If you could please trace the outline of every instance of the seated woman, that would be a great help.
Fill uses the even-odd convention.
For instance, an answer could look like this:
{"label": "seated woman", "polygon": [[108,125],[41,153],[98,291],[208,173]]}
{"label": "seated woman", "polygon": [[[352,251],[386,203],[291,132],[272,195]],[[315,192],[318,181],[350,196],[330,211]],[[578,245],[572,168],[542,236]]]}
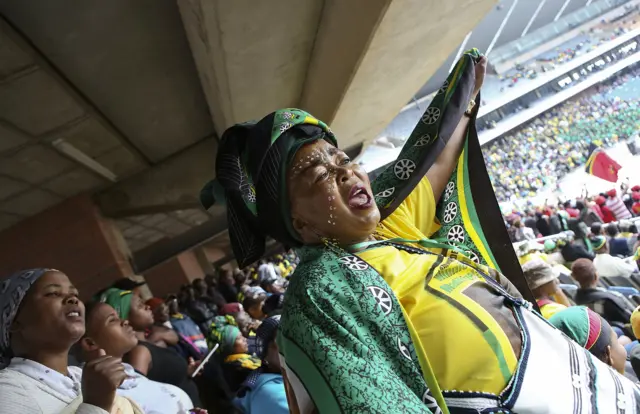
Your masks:
{"label": "seated woman", "polygon": [[[97,302],[88,305],[86,311],[86,331],[85,335],[78,344],[80,360],[90,362],[98,358],[101,350],[109,356],[121,359],[138,345],[138,339],[135,332],[127,320],[121,320],[115,310],[109,304]],[[129,398],[137,402],[142,408],[146,414],[158,414],[165,413],[188,414],[193,407],[193,403],[185,392],[176,386],[153,381],[135,371],[130,364],[124,363],[126,379],[118,388],[118,394]]]}
{"label": "seated woman", "polygon": [[183,390],[189,397],[195,406],[201,406],[196,384],[191,380],[191,375],[197,367],[196,363],[189,363],[173,349],[161,347],[148,342],[145,333],[154,323],[153,316],[149,308],[142,300],[139,295],[132,292],[111,288],[101,294],[97,300],[107,304],[115,309],[120,319],[127,320],[136,333],[138,344],[124,356],[123,360],[131,365],[138,372],[151,380],[176,386]]}
{"label": "seated woman", "polygon": [[78,292],[64,273],[51,269],[33,269],[20,272],[0,282],[0,378],[0,414],[50,414],[67,413],[98,414],[111,412],[120,414],[141,412],[133,402],[115,395],[117,387],[125,380],[126,374],[120,359],[102,354],[86,366],[84,371],[77,367],[69,367],[67,361],[69,352],[73,344],[80,339],[85,332],[84,315],[84,305],[78,298]]}
{"label": "seated woman", "polygon": [[[387,167],[371,185],[366,172],[337,147],[335,135],[325,124],[299,109],[282,109],[256,123],[237,124],[224,133],[217,152],[216,180],[202,188],[201,201],[207,209],[217,200],[227,203],[230,237],[239,266],[245,266],[262,256],[267,235],[296,250],[301,260],[287,289],[278,340],[292,413],[378,412],[419,413],[517,412],[521,414],[580,412],[580,406],[589,407],[587,412],[610,412],[624,402],[630,411],[636,410],[636,387],[561,334],[540,317],[497,269],[506,269],[530,298],[509,242],[484,167],[472,119],[478,110],[475,100],[486,70],[486,60],[474,52],[464,54],[405,144],[396,162]],[[596,381],[588,374],[594,369],[598,370]],[[575,388],[577,376],[585,388]]]}
{"label": "seated woman", "polygon": [[289,409],[284,386],[278,347],[275,340],[280,321],[280,315],[266,318],[257,330],[258,348],[257,355],[261,360],[261,367],[253,371],[242,384],[234,404],[245,414],[289,414]]}
{"label": "seated woman", "polygon": [[256,369],[260,367],[260,361],[248,354],[248,349],[247,340],[242,334],[236,324],[235,320],[230,316],[220,316],[215,318],[211,326],[209,340],[209,345],[212,350],[217,343],[219,346],[218,353],[221,358],[224,377],[229,387],[232,391],[236,391],[249,374]]}

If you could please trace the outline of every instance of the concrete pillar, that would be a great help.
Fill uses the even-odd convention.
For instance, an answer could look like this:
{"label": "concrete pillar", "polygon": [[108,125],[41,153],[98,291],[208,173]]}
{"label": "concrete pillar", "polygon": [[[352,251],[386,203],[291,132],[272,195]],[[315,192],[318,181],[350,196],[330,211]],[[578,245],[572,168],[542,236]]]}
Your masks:
{"label": "concrete pillar", "polygon": [[117,228],[110,220],[103,217],[89,196],[81,195],[67,200],[0,233],[0,278],[22,269],[37,267],[55,268],[65,273],[79,290],[83,298],[88,298],[100,289],[107,286],[117,279],[133,275],[127,250]]}
{"label": "concrete pillar", "polygon": [[207,255],[202,246],[199,246],[193,250],[198,262],[205,274],[214,274],[215,270],[213,266],[211,261],[208,259]]}
{"label": "concrete pillar", "polygon": [[153,296],[159,297],[163,297],[169,294],[176,294],[182,285],[191,283],[195,279],[200,278],[204,278],[205,272],[201,266],[194,251],[186,251],[142,273],[143,274]]}

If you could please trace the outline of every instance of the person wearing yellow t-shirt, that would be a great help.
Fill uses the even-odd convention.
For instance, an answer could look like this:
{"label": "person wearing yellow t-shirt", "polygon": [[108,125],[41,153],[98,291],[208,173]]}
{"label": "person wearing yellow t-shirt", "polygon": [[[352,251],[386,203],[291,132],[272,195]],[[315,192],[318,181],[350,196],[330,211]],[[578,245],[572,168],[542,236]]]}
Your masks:
{"label": "person wearing yellow t-shirt", "polygon": [[522,266],[525,278],[535,297],[543,317],[548,320],[556,313],[572,305],[559,286],[557,277],[552,268],[549,264],[539,259],[535,259],[528,262]]}

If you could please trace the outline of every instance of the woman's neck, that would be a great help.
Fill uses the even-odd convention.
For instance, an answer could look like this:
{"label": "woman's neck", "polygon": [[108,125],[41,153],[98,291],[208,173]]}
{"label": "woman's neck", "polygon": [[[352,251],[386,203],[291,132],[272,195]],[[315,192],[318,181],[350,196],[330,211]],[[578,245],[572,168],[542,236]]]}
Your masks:
{"label": "woman's neck", "polygon": [[49,350],[45,350],[34,352],[30,352],[20,356],[22,357],[39,363],[68,377],[68,357],[69,349],[68,349],[62,353],[61,351],[55,352]]}
{"label": "woman's neck", "polygon": [[136,331],[135,334],[138,339],[138,340],[142,341],[146,341],[146,337],[145,333],[140,331]]}

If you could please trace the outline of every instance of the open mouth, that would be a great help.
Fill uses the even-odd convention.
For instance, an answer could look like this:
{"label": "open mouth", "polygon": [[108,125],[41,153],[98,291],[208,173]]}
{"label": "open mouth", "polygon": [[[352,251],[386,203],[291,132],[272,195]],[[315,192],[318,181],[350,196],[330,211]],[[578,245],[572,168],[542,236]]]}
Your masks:
{"label": "open mouth", "polygon": [[67,310],[67,312],[65,314],[66,317],[71,319],[82,318],[82,313],[79,307],[74,307],[74,308]]}
{"label": "open mouth", "polygon": [[366,209],[370,207],[373,203],[373,199],[363,184],[355,184],[350,191],[348,203],[351,208],[358,209]]}

